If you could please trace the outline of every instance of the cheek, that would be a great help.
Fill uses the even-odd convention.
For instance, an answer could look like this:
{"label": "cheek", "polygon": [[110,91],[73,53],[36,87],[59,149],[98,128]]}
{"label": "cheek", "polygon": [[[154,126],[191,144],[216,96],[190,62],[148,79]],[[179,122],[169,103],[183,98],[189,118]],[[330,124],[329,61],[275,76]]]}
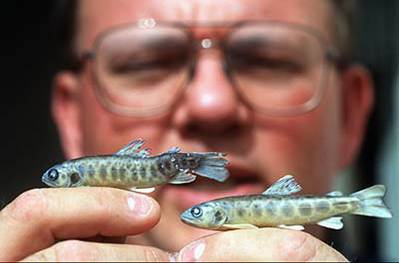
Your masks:
{"label": "cheek", "polygon": [[254,154],[261,157],[257,157],[258,163],[256,164],[265,176],[268,183],[275,181],[285,174],[293,174],[303,187],[305,191],[310,188],[313,194],[315,189],[321,193],[325,192],[331,183],[332,176],[337,172],[338,166],[338,156],[340,132],[340,103],[338,93],[331,89],[325,95],[319,107],[315,110],[300,116],[289,118],[279,118],[264,120],[257,120],[256,131],[256,143]]}
{"label": "cheek", "polygon": [[81,94],[80,107],[80,124],[82,135],[83,155],[102,154],[107,154],[115,152],[121,147],[131,141],[138,138],[143,138],[147,142],[144,147],[148,147],[155,151],[157,150],[157,146],[162,138],[168,122],[163,118],[150,119],[146,120],[129,117],[121,116],[110,112],[101,105],[98,100],[89,80],[85,80]]}

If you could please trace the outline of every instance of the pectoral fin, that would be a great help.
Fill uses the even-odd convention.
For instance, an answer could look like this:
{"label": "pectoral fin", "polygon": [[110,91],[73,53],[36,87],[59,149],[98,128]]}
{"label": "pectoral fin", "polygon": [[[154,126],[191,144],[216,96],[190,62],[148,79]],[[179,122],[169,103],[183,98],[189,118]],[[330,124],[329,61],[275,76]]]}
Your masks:
{"label": "pectoral fin", "polygon": [[228,229],[258,229],[258,227],[254,225],[250,224],[223,224],[222,227]]}

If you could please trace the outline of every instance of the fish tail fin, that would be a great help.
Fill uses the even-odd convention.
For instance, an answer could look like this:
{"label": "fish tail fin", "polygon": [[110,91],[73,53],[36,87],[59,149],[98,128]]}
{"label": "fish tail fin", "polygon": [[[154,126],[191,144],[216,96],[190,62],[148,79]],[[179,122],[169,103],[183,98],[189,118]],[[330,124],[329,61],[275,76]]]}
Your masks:
{"label": "fish tail fin", "polygon": [[216,152],[210,152],[208,153],[194,153],[200,160],[198,166],[193,170],[193,174],[212,179],[221,182],[225,181],[228,178],[229,174],[228,170],[226,168],[228,161],[224,158],[225,154]]}
{"label": "fish tail fin", "polygon": [[386,192],[386,189],[384,185],[375,185],[370,187],[351,194],[352,197],[357,197],[360,201],[360,207],[356,210],[351,213],[353,214],[362,215],[383,218],[391,218],[392,216],[390,211],[383,201],[383,198]]}

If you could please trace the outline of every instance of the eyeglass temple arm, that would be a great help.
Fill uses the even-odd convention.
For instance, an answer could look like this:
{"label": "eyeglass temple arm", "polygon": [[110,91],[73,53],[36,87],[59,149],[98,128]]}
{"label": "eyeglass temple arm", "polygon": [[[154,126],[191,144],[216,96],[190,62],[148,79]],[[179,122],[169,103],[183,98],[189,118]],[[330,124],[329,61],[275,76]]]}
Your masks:
{"label": "eyeglass temple arm", "polygon": [[325,58],[330,62],[336,65],[336,67],[340,70],[342,70],[349,65],[349,59],[345,59],[345,58],[341,56],[337,49],[333,48],[328,48],[326,54],[325,53]]}

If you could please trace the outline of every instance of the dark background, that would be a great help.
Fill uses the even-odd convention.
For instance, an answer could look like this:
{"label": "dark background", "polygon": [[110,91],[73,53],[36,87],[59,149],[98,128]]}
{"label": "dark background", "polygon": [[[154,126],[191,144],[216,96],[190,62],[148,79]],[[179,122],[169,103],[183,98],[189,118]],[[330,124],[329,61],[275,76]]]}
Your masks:
{"label": "dark background", "polygon": [[[51,119],[50,112],[51,79],[56,70],[55,50],[53,41],[52,24],[52,13],[54,1],[50,0],[30,1],[7,1],[6,7],[2,11],[2,36],[0,37],[2,45],[2,88],[0,108],[2,117],[1,126],[1,158],[0,205],[7,204],[20,193],[30,188],[43,186],[40,179],[42,172],[51,165],[63,160],[55,127]],[[372,71],[376,86],[376,107],[371,120],[362,154],[359,159],[359,170],[362,174],[361,187],[369,186],[378,181],[378,175],[376,171],[378,156],[382,139],[386,131],[392,125],[392,93],[398,55],[398,39],[397,35],[399,25],[398,12],[399,1],[393,0],[360,0],[360,13],[358,17],[360,35],[356,54],[357,58],[366,64]],[[378,259],[378,255],[373,253],[378,250],[377,228],[373,220],[363,220],[361,226],[368,229],[369,234],[361,248],[361,254],[370,254]]]}

